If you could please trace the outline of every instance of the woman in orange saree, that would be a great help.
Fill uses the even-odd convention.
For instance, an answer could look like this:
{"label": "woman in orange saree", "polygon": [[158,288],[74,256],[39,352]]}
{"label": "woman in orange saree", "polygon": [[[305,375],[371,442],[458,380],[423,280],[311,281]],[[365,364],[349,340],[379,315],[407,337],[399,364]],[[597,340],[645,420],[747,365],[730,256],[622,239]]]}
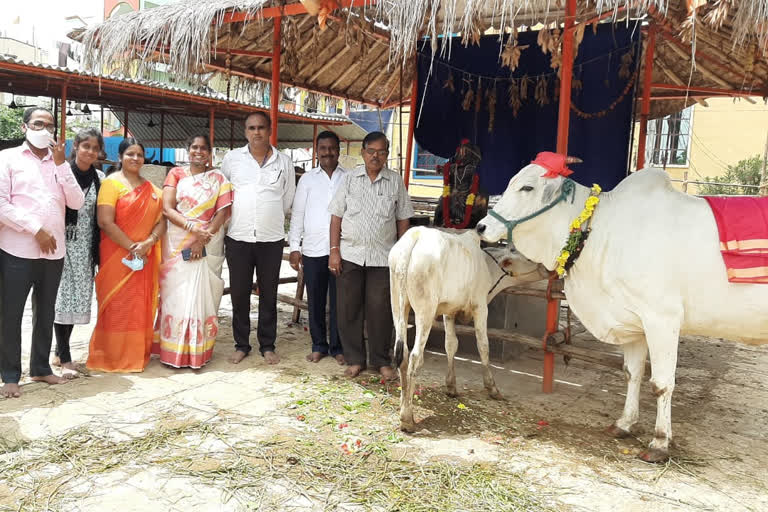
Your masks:
{"label": "woman in orange saree", "polygon": [[162,210],[161,190],[140,176],[139,171],[144,162],[144,147],[132,138],[125,138],[119,146],[119,158],[120,170],[103,180],[97,202],[97,216],[102,235],[100,246],[100,263],[95,285],[98,302],[98,318],[91,340],[87,369],[112,372],[142,372],[149,361],[153,336],[153,328],[158,299],[158,271],[161,255],[159,240],[166,230]]}

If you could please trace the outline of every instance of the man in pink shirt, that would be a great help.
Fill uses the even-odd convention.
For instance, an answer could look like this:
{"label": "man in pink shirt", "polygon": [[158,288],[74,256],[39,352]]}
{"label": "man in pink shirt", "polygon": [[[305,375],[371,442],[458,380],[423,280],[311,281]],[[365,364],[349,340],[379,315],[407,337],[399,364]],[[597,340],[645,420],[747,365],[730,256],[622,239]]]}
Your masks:
{"label": "man in pink shirt", "polygon": [[58,384],[67,380],[53,374],[49,361],[56,299],[65,253],[65,206],[77,210],[84,204],[84,194],[65,159],[65,141],[53,141],[54,118],[46,108],[32,107],[24,112],[22,129],[27,139],[21,146],[0,151],[0,375],[4,384],[0,391],[0,395],[8,398],[20,396],[21,358],[21,325],[26,300],[32,288],[33,322],[30,374],[32,380]]}

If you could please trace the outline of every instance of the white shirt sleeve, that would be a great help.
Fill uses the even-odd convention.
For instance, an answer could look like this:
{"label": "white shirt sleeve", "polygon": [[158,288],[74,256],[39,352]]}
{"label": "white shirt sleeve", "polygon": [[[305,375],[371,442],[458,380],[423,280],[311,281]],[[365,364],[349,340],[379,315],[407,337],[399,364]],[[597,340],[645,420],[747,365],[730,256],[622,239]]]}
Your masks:
{"label": "white shirt sleeve", "polygon": [[296,191],[296,187],[295,170],[292,161],[286,157],[286,177],[283,195],[283,212],[287,215],[291,208]]}
{"label": "white shirt sleeve", "polygon": [[289,238],[290,252],[299,251],[304,230],[304,219],[307,199],[309,188],[307,184],[308,175],[306,174],[300,178],[295,192],[290,223]]}

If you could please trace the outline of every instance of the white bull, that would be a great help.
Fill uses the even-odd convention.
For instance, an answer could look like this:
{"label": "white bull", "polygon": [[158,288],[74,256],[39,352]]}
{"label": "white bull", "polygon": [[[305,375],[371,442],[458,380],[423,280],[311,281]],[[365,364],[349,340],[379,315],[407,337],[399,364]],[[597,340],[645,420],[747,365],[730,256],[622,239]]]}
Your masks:
{"label": "white bull", "polygon": [[[548,274],[543,267],[524,258],[516,252],[501,248],[481,250],[479,236],[473,231],[457,234],[425,227],[413,227],[394,245],[389,254],[390,284],[393,318],[396,332],[395,363],[399,367],[401,380],[401,429],[410,432],[415,430],[412,406],[415,374],[423,363],[423,353],[435,316],[442,313],[445,330],[445,347],[448,359],[446,383],[449,396],[456,396],[454,358],[458,345],[454,322],[457,315],[464,314],[473,317],[478,350],[483,368],[483,378],[485,387],[493,398],[501,398],[489,367],[489,351],[487,333],[487,303],[503,289],[524,282],[544,279]],[[407,325],[411,307],[414,311],[416,330],[414,348],[409,357],[407,339]]]}
{"label": "white bull", "polygon": [[[717,226],[710,208],[704,199],[686,195],[673,189],[666,172],[656,169],[646,169],[628,176],[611,192],[601,194],[591,225],[591,232],[578,259],[567,273],[564,284],[569,305],[590,332],[601,341],[622,346],[624,353],[624,370],[628,384],[624,413],[606,432],[617,437],[627,436],[638,420],[640,387],[645,368],[646,354],[650,355],[652,374],[650,382],[658,400],[654,438],[641,457],[648,462],[667,459],[671,435],[671,402],[675,381],[679,336],[683,334],[721,337],[753,344],[768,342],[768,284],[729,284],[721,253]],[[512,236],[515,247],[527,257],[552,269],[569,233],[569,225],[580,213],[590,192],[588,188],[575,184],[574,195],[537,215],[538,211],[558,199],[565,183],[574,183],[562,177],[544,178],[545,169],[532,163],[522,169],[511,181],[494,211],[509,223],[534,215],[513,228]],[[489,214],[476,228],[485,240],[497,241],[507,233],[507,226]]]}

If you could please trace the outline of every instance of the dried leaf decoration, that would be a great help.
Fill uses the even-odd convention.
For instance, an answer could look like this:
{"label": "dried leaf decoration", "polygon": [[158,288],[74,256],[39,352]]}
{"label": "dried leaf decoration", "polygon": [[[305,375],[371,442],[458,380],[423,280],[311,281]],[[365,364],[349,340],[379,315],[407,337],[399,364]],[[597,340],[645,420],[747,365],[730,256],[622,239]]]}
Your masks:
{"label": "dried leaf decoration", "polygon": [[586,25],[580,23],[576,28],[574,34],[574,59],[578,55],[578,51],[581,43],[582,43],[584,37]]}
{"label": "dried leaf decoration", "polygon": [[549,42],[549,50],[551,54],[551,58],[550,65],[552,69],[556,69],[560,68],[562,61],[562,36],[559,28],[555,28],[552,32]]}
{"label": "dried leaf decoration", "polygon": [[621,61],[620,68],[618,72],[618,76],[623,79],[627,79],[632,75],[631,68],[634,59],[631,51],[629,51],[621,57]]}
{"label": "dried leaf decoration", "polygon": [[496,111],[497,97],[496,85],[495,81],[487,95],[489,118],[488,133],[492,133],[494,128]]}
{"label": "dried leaf decoration", "polygon": [[475,10],[475,11],[470,22],[470,28],[462,34],[462,45],[467,47],[470,43],[479,46],[480,40],[485,29],[483,26],[480,16],[480,10]]}
{"label": "dried leaf decoration", "polygon": [[472,107],[474,98],[474,93],[472,89],[471,84],[467,90],[462,103],[462,109],[469,112]]}
{"label": "dried leaf decoration", "polygon": [[443,85],[443,89],[448,89],[451,93],[455,93],[455,89],[453,73],[449,71],[449,75],[447,79],[444,83]]}
{"label": "dried leaf decoration", "polygon": [[579,91],[583,90],[583,84],[581,80],[577,78],[573,78],[571,88],[572,86],[572,90]]}
{"label": "dried leaf decoration", "polygon": [[515,27],[514,31],[508,40],[501,55],[502,67],[508,67],[513,72],[518,66],[522,50],[527,49],[530,45],[518,45],[517,36],[517,28]]}
{"label": "dried leaf decoration", "polygon": [[522,101],[526,101],[528,98],[528,88],[530,84],[530,80],[527,75],[524,75],[520,81],[520,97]]}
{"label": "dried leaf decoration", "polygon": [[522,90],[515,79],[511,80],[507,91],[508,97],[508,104],[512,110],[513,117],[516,118],[522,103],[520,91]]}
{"label": "dried leaf decoration", "polygon": [[544,106],[549,104],[548,92],[547,87],[547,79],[543,76],[539,76],[534,93],[534,97],[539,106]]}

